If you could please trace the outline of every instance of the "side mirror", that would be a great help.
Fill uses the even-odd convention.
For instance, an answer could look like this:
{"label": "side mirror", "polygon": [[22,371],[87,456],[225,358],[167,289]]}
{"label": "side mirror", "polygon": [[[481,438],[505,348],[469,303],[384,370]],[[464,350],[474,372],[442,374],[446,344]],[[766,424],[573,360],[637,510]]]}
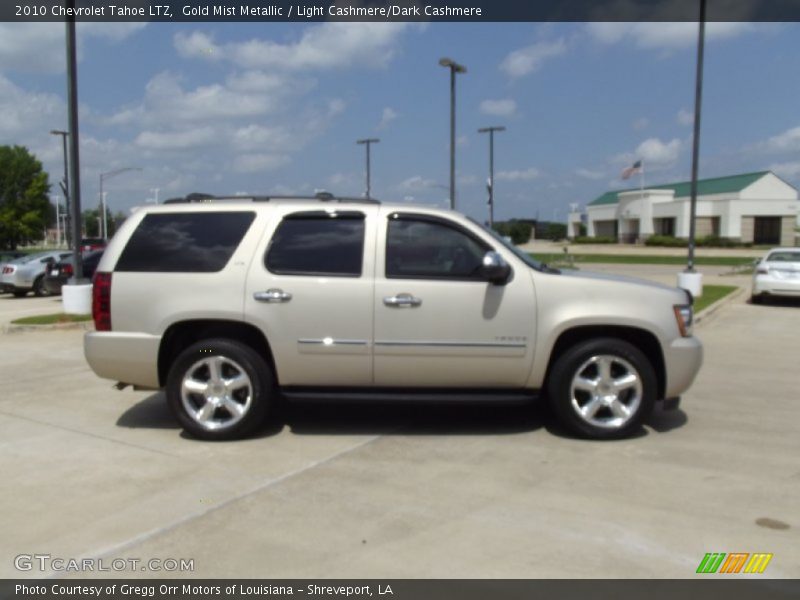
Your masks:
{"label": "side mirror", "polygon": [[480,269],[481,276],[491,283],[497,285],[503,285],[508,282],[511,272],[511,267],[498,252],[490,251],[484,255]]}

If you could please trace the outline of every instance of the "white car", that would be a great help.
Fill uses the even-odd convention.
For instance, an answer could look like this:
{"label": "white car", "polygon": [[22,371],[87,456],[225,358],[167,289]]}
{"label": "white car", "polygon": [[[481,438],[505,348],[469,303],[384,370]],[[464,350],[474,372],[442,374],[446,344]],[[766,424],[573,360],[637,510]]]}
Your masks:
{"label": "white car", "polygon": [[753,275],[751,301],[753,303],[760,303],[768,297],[777,296],[800,298],[800,248],[776,248],[769,251],[767,255],[758,262]]}

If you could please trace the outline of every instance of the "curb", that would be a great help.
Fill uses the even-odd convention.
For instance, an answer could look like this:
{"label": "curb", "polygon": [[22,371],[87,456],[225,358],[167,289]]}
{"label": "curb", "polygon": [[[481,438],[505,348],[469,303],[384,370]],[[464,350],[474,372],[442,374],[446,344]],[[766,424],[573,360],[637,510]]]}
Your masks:
{"label": "curb", "polygon": [[744,293],[746,288],[742,287],[739,287],[729,294],[707,307],[695,316],[694,323],[698,324],[712,316],[715,313],[723,306],[739,297]]}
{"label": "curb", "polygon": [[94,322],[90,320],[88,321],[61,323],[41,325],[17,324],[10,323],[2,325],[2,334],[10,334],[35,331],[83,330],[88,331],[94,330]]}

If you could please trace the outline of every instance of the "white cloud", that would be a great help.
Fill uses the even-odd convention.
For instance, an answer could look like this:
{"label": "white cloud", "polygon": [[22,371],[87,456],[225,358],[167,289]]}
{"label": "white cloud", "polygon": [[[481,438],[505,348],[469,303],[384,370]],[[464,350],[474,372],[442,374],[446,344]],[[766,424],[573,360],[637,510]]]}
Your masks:
{"label": "white cloud", "polygon": [[769,169],[778,175],[788,179],[800,178],[800,161],[790,162],[778,163],[770,165]]}
{"label": "white cloud", "polygon": [[543,65],[546,60],[560,55],[566,52],[567,48],[567,44],[562,38],[553,42],[542,41],[526,47],[512,51],[503,60],[500,65],[500,69],[509,77],[516,78],[524,76],[536,71]]}
{"label": "white cloud", "polygon": [[47,132],[53,128],[62,128],[66,118],[65,104],[63,99],[54,94],[30,92],[25,91],[0,74],[0,139],[7,140],[23,139],[29,136],[39,134],[50,138]]}
{"label": "white cloud", "polygon": [[617,155],[613,158],[613,162],[628,166],[638,159],[643,161],[645,170],[666,167],[673,165],[677,160],[683,145],[680,139],[673,139],[668,142],[664,142],[657,138],[649,138],[640,144],[633,153],[626,153]]}
{"label": "white cloud", "polygon": [[400,188],[404,190],[415,191],[419,191],[435,187],[439,187],[435,180],[425,178],[419,175],[415,175],[401,182]]}
{"label": "white cloud", "polygon": [[173,38],[173,44],[179,55],[185,58],[196,58],[200,57],[209,60],[217,60],[222,58],[218,47],[213,41],[213,37],[201,31],[195,31],[188,34],[179,31]]}
{"label": "white cloud", "polygon": [[632,124],[632,128],[637,131],[640,131],[648,127],[649,123],[649,119],[642,117],[635,120]]}
{"label": "white cloud", "polygon": [[800,151],[800,126],[786,130],[778,135],[774,136],[759,144],[759,148],[765,151],[778,153],[781,152],[793,152]]}
{"label": "white cloud", "polygon": [[285,165],[290,162],[290,158],[286,155],[270,154],[249,154],[236,157],[234,164],[234,170],[241,173],[250,173],[273,170]]}
{"label": "white cloud", "polygon": [[[586,25],[586,29],[592,38],[601,43],[614,44],[624,41],[632,41],[637,47],[647,49],[665,49],[670,50],[689,47],[697,44],[698,28],[697,22],[646,22],[634,23],[594,22]],[[769,31],[774,28],[768,25],[739,22],[708,22],[706,26],[706,41],[712,41],[732,38],[747,33]]]}
{"label": "white cloud", "polygon": [[500,99],[494,100],[488,99],[481,102],[479,110],[485,114],[497,116],[502,116],[506,117],[511,116],[516,112],[517,106],[516,102],[512,99]]}
{"label": "white cloud", "polygon": [[389,107],[385,107],[383,110],[381,119],[377,127],[378,130],[385,129],[393,121],[398,118],[399,114],[393,109]]}
{"label": "white cloud", "polygon": [[532,167],[522,170],[500,171],[495,177],[500,180],[511,181],[529,181],[537,179],[541,176],[541,172],[537,168]]}
{"label": "white cloud", "polygon": [[605,173],[599,171],[582,168],[579,168],[574,171],[576,175],[583,178],[591,180],[597,180],[601,179],[605,177]]}
{"label": "white cloud", "polygon": [[[65,42],[65,28],[63,23],[9,23],[0,23],[0,72],[15,71],[29,73],[62,73],[66,67]],[[78,60],[82,58],[85,41],[90,38],[100,38],[112,43],[121,41],[145,27],[147,23],[78,23],[76,30],[78,41]]]}
{"label": "white cloud", "polygon": [[202,128],[192,128],[181,131],[164,132],[152,131],[144,131],[137,136],[134,142],[137,146],[148,149],[161,150],[178,150],[192,148],[214,141],[215,137],[214,130],[210,127],[204,127]]}
{"label": "white cloud", "polygon": [[676,117],[676,122],[681,125],[688,126],[694,124],[694,113],[688,110],[684,109],[680,109]]}
{"label": "white cloud", "polygon": [[217,44],[211,36],[198,31],[190,34],[179,33],[174,36],[174,46],[184,58],[198,58],[206,60],[227,60],[240,67],[260,69],[301,70],[344,68],[355,66],[386,67],[396,54],[399,37],[413,25],[405,23],[330,22],[308,27],[296,42],[280,43],[264,39],[252,39],[244,42]]}

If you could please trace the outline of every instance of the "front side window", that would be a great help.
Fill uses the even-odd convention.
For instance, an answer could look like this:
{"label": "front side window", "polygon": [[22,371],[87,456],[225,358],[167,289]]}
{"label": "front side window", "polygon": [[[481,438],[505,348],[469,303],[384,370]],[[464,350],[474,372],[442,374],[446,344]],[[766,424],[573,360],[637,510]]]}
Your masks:
{"label": "front side window", "polygon": [[265,265],[270,272],[283,275],[359,277],[362,271],[365,229],[365,215],[356,211],[327,212],[323,211],[309,211],[287,215],[277,228],[270,243],[265,259]]}
{"label": "front side window", "polygon": [[481,278],[479,274],[484,254],[492,248],[458,227],[437,219],[423,216],[403,215],[396,214],[389,216],[386,252],[386,278],[445,279],[468,280]]}
{"label": "front side window", "polygon": [[152,213],[144,217],[130,238],[115,267],[115,271],[130,272],[215,272],[223,270],[255,218],[255,212],[199,212],[195,213]]}

